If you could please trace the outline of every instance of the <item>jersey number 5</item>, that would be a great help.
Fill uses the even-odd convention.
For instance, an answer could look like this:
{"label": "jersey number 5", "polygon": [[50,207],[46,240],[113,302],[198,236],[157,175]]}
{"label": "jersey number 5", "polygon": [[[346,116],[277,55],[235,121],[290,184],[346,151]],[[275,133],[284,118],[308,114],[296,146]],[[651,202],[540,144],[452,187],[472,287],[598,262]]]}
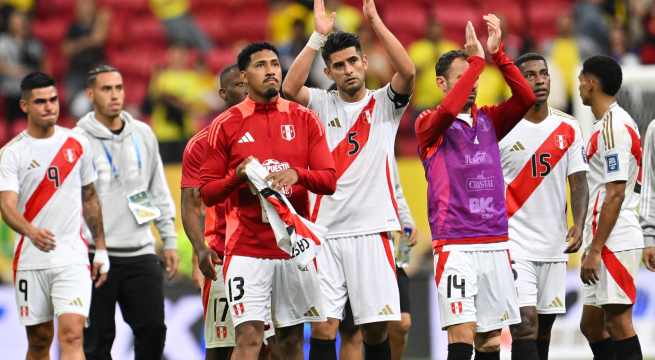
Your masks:
{"label": "jersey number 5", "polygon": [[538,156],[534,153],[531,158],[532,177],[545,177],[550,173],[552,169],[551,165],[548,161],[551,156],[549,153],[543,153]]}
{"label": "jersey number 5", "polygon": [[356,138],[357,134],[356,130],[348,133],[348,143],[353,146],[352,147],[348,152],[348,156],[353,156],[357,154],[360,149],[360,145]]}
{"label": "jersey number 5", "polygon": [[57,189],[60,185],[60,177],[58,167],[54,166],[50,166],[47,170],[46,177],[47,175],[48,180],[49,180],[53,182]]}

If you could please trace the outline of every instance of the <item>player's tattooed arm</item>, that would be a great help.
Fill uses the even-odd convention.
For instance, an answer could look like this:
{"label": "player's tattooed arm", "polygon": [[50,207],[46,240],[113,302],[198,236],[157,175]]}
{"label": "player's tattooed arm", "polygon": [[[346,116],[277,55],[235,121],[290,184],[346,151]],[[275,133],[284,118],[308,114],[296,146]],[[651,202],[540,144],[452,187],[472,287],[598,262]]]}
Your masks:
{"label": "player's tattooed arm", "polygon": [[0,210],[3,220],[14,230],[20,234],[27,236],[37,248],[44,252],[48,252],[54,249],[56,244],[54,234],[47,229],[38,228],[32,225],[18,210],[18,194],[12,191],[2,191],[0,194]]}
{"label": "player's tattooed arm", "polygon": [[391,65],[396,72],[393,76],[391,82],[392,89],[397,93],[403,95],[408,95],[412,93],[414,86],[414,82],[416,75],[416,67],[404,47],[383,22],[377,11],[374,0],[363,0],[363,13],[368,22],[384,48],[389,57]]}
{"label": "player's tattooed arm", "polygon": [[104,248],[105,246],[104,230],[101,206],[94,186],[92,183],[82,187],[83,216],[94,240],[96,248]]}
{"label": "player's tattooed arm", "polygon": [[606,194],[601,209],[597,228],[590,247],[584,257],[581,267],[581,278],[584,284],[589,284],[599,282],[601,254],[609,236],[615,225],[619,215],[621,207],[625,197],[625,193],[626,181],[614,181],[606,184]]}
{"label": "player's tattooed arm", "polygon": [[571,205],[573,214],[574,224],[569,230],[567,237],[569,244],[564,253],[573,253],[577,252],[582,244],[582,237],[584,225],[588,207],[589,197],[587,181],[586,176],[586,172],[578,172],[568,176],[569,185],[571,190]]}

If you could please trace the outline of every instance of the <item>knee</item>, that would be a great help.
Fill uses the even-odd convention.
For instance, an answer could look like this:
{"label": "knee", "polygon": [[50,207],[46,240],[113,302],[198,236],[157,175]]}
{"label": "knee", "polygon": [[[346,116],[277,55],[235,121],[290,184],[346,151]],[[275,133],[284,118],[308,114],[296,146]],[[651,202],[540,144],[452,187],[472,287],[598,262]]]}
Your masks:
{"label": "knee", "polygon": [[624,317],[626,316],[618,317],[608,316],[606,323],[606,329],[609,334],[614,338],[621,339],[633,336],[633,331],[634,332],[631,319],[630,317]]}
{"label": "knee", "polygon": [[28,344],[30,351],[40,353],[49,351],[50,346],[52,342],[53,336],[53,331],[50,329],[44,329],[32,332],[28,337]]}
{"label": "knee", "polygon": [[323,340],[335,340],[336,336],[339,326],[340,321],[336,319],[328,318],[327,321],[316,323],[312,323],[312,337]]}
{"label": "knee", "polygon": [[59,335],[59,340],[62,346],[82,346],[83,334],[83,329],[73,326],[60,326]]}
{"label": "knee", "polygon": [[378,344],[383,342],[386,340],[388,332],[388,322],[382,322],[380,323],[372,323],[364,325],[362,327],[364,342],[368,344]]}
{"label": "knee", "polygon": [[409,333],[412,323],[410,316],[403,316],[400,321],[396,322],[389,322],[389,333],[396,337],[405,337]]}
{"label": "knee", "polygon": [[495,352],[500,351],[500,330],[496,330],[491,332],[483,333],[479,333],[475,335],[475,349],[480,352]]}
{"label": "knee", "polygon": [[258,348],[262,346],[263,340],[263,326],[261,331],[254,325],[246,323],[240,325],[236,327],[236,342],[238,347],[243,348]]}
{"label": "knee", "polygon": [[511,334],[513,340],[536,340],[538,336],[538,325],[534,319],[530,318],[524,318],[520,324],[510,326],[510,330]]}
{"label": "knee", "polygon": [[279,338],[279,346],[283,349],[287,350],[287,352],[290,350],[295,350],[302,349],[303,345],[304,338],[302,333],[299,334],[294,332],[291,332],[282,337]]}

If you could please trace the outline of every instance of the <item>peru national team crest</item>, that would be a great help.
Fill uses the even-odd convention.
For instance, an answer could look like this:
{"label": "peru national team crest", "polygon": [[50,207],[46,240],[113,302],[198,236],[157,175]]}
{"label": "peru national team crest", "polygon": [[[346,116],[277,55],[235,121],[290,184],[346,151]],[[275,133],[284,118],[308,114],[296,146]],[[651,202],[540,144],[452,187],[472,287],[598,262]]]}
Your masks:
{"label": "peru national team crest", "polygon": [[283,139],[287,141],[291,141],[295,138],[296,134],[294,125],[287,124],[285,125],[281,125],[281,135]]}
{"label": "peru national team crest", "polygon": [[562,150],[566,149],[567,145],[568,145],[566,137],[563,135],[557,135],[558,147]]}
{"label": "peru national team crest", "polygon": [[65,149],[64,156],[65,154],[65,158],[69,163],[73,163],[76,159],[76,155],[73,149],[69,148],[67,149]]}

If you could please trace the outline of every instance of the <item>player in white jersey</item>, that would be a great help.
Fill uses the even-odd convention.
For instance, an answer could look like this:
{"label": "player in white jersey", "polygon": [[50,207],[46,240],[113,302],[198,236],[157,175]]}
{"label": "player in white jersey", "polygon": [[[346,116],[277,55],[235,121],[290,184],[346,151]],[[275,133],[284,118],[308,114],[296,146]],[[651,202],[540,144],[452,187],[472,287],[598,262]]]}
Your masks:
{"label": "player in white jersey", "polygon": [[[17,232],[13,266],[16,300],[21,324],[26,326],[28,342],[27,359],[48,359],[54,330],[53,317],[57,317],[60,354],[62,359],[83,359],[82,335],[90,304],[92,277],[98,287],[104,283],[109,269],[100,206],[93,183],[96,177],[88,142],[82,137],[69,130],[55,125],[59,114],[59,102],[54,82],[48,75],[38,72],[27,75],[22,81],[20,107],[27,114],[28,128],[0,150],[0,208],[4,221]],[[93,268],[89,268],[88,247],[82,235],[82,217],[86,221],[101,251],[95,254]]]}
{"label": "player in white jersey", "polygon": [[621,67],[612,59],[605,56],[594,56],[585,61],[579,77],[580,82],[579,91],[584,104],[590,106],[596,120],[587,147],[587,154],[590,170],[588,177],[590,199],[583,237],[584,252],[580,277],[584,283],[583,294],[584,307],[581,322],[581,330],[589,342],[596,359],[614,359],[614,353],[623,360],[642,359],[640,344],[632,324],[632,309],[636,296],[636,276],[639,268],[644,242],[637,213],[639,198],[636,187],[640,172],[641,150],[639,131],[632,117],[616,103],[615,95],[620,89],[622,78]]}
{"label": "player in white jersey", "polygon": [[[377,90],[368,90],[364,83],[368,62],[356,35],[342,32],[333,32],[335,14],[327,14],[322,0],[314,0],[315,32],[290,68],[283,86],[284,94],[315,111],[326,128],[328,143],[334,157],[338,176],[337,189],[334,195],[314,198],[312,219],[329,229],[327,239],[318,257],[318,265],[324,289],[328,321],[313,326],[310,359],[336,359],[334,341],[347,298],[350,300],[355,325],[362,325],[367,358],[386,359],[390,358],[387,334],[387,322],[400,320],[399,298],[391,240],[387,237],[387,232],[400,230],[396,207],[390,164],[393,156],[389,144],[394,142],[400,119],[408,104],[414,83],[415,67],[402,45],[386,27],[378,14],[373,0],[363,0],[363,14],[389,56],[390,63],[396,71],[389,84]],[[336,83],[336,92],[304,87],[312,64],[320,49],[326,65],[325,73]]]}
{"label": "player in white jersey", "polygon": [[[526,53],[514,61],[516,65],[531,86],[537,100],[525,116],[499,143],[505,185],[509,226],[510,247],[517,284],[521,319],[521,323],[510,326],[512,337],[512,359],[547,360],[551,329],[557,314],[565,313],[565,286],[567,253],[576,252],[582,244],[582,233],[589,199],[586,175],[588,169],[581,131],[577,121],[569,115],[549,107],[550,79],[547,60],[537,53]],[[567,233],[566,206],[567,202],[566,189],[567,179],[570,184],[574,224]],[[571,243],[567,247],[567,238]]]}

